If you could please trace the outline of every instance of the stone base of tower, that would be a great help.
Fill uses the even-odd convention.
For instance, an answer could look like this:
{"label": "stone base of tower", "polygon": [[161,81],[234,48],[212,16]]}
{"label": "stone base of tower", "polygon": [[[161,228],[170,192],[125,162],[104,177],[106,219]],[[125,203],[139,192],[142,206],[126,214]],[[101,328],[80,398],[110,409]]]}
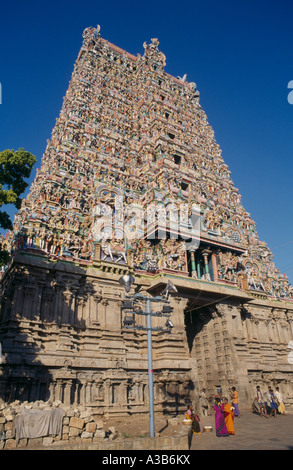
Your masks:
{"label": "stone base of tower", "polygon": [[[97,408],[97,414],[116,415],[148,412],[148,379],[147,336],[145,331],[126,329],[123,324],[123,314],[121,307],[125,294],[118,280],[126,269],[112,263],[105,263],[101,269],[81,267],[67,262],[55,262],[29,254],[20,254],[14,258],[2,279],[2,303],[1,320],[2,366],[0,374],[0,398],[6,402],[16,400],[60,400],[66,404],[79,404]],[[185,408],[192,388],[188,352],[184,329],[175,329],[171,334],[164,332],[152,332],[155,405],[155,411],[179,411]],[[155,318],[152,326],[159,325],[159,319]]]}
{"label": "stone base of tower", "polygon": [[[2,360],[0,376],[0,399],[5,402],[47,400],[59,400],[65,404],[79,404],[96,408],[96,414],[109,417],[149,412],[148,404],[147,337],[145,331],[124,328],[121,306],[125,293],[118,280],[128,267],[111,263],[103,263],[81,266],[65,261],[55,262],[43,257],[23,252],[15,256],[2,278],[2,307],[0,321],[0,339],[2,347]],[[268,385],[279,386],[288,408],[293,405],[293,366],[289,359],[293,317],[292,304],[255,299],[246,294],[221,285],[175,275],[172,279],[179,292],[171,299],[173,328],[171,333],[153,331],[153,356],[155,412],[170,413],[184,413],[187,402],[192,401],[195,408],[201,413],[199,397],[203,389],[211,405],[215,394],[229,395],[229,389],[234,385],[240,396],[240,406],[250,409],[257,384],[266,392]],[[166,283],[169,276],[135,276],[134,290],[157,295]],[[163,318],[153,317],[153,327],[162,326]],[[140,324],[147,320],[142,316]]]}

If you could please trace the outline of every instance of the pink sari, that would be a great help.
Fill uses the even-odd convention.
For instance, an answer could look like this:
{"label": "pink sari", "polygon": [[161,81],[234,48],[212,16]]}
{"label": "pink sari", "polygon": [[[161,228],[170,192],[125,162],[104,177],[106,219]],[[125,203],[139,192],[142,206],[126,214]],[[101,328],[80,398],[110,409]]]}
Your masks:
{"label": "pink sari", "polygon": [[224,408],[224,404],[214,404],[215,417],[216,435],[219,437],[224,437],[229,436],[229,433],[226,426],[225,421]]}

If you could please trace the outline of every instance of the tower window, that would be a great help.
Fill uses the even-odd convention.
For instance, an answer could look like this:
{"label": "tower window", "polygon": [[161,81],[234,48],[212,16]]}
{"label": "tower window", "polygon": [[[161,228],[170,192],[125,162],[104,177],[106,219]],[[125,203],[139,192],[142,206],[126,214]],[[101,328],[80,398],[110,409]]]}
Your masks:
{"label": "tower window", "polygon": [[178,155],[174,155],[174,163],[178,165],[181,163],[181,156]]}
{"label": "tower window", "polygon": [[181,184],[181,188],[183,191],[187,191],[189,186],[188,183],[187,183],[183,181]]}

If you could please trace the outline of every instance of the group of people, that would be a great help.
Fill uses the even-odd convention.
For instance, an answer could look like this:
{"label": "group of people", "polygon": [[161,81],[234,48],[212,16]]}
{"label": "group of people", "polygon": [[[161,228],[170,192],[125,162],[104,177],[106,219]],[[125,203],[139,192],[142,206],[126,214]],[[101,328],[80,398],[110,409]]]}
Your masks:
{"label": "group of people", "polygon": [[[221,395],[216,395],[213,408],[215,416],[215,428],[217,437],[227,437],[235,434],[234,421],[235,417],[240,417],[239,404],[239,396],[235,387],[230,388],[230,400],[227,398],[222,398]],[[259,386],[256,387],[256,395],[253,402],[253,411],[257,412],[261,416],[270,417],[276,417],[277,413],[285,416],[286,412],[283,398],[278,386],[275,391],[269,386],[267,393],[262,393]],[[190,403],[185,417],[193,422],[191,428],[194,433],[200,433],[204,431],[204,428],[198,415],[194,413],[192,405]]]}
{"label": "group of people", "polygon": [[284,402],[282,395],[280,391],[278,386],[275,391],[269,386],[267,392],[263,394],[260,389],[260,386],[257,386],[256,390],[256,394],[255,398],[253,402],[253,411],[257,412],[260,416],[264,416],[268,418],[269,416],[276,417],[277,413],[281,415],[285,415],[286,413]]}
{"label": "group of people", "polygon": [[[234,420],[235,416],[240,417],[238,392],[235,387],[232,387],[230,391],[231,404],[227,398],[221,398],[218,394],[215,398],[214,409],[215,415],[215,419],[216,435],[219,437],[233,435],[235,434],[234,425]],[[204,431],[204,428],[202,424],[198,415],[194,413],[193,408],[191,404],[189,404],[187,409],[186,418],[192,421],[191,428],[193,433],[200,433]]]}
{"label": "group of people", "polygon": [[240,417],[239,404],[239,396],[237,391],[235,387],[230,388],[230,398],[231,404],[227,398],[221,398],[220,396],[216,396],[214,406],[215,419],[216,437],[227,437],[235,434],[234,421],[234,417]]}

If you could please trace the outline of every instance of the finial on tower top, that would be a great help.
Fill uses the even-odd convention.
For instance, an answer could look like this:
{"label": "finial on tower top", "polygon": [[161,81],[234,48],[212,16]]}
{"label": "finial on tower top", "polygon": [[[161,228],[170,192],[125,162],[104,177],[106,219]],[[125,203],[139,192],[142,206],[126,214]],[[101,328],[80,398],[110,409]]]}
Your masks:
{"label": "finial on tower top", "polygon": [[147,45],[146,40],[143,44],[143,46],[145,50],[144,56],[148,59],[152,59],[152,61],[156,63],[163,68],[166,64],[166,57],[158,48],[159,44],[159,40],[156,38],[152,38],[151,40],[151,44]]}
{"label": "finial on tower top", "polygon": [[93,40],[99,37],[100,37],[100,32],[101,28],[98,24],[96,28],[92,27],[87,27],[83,32],[83,38],[84,44],[88,44]]}

